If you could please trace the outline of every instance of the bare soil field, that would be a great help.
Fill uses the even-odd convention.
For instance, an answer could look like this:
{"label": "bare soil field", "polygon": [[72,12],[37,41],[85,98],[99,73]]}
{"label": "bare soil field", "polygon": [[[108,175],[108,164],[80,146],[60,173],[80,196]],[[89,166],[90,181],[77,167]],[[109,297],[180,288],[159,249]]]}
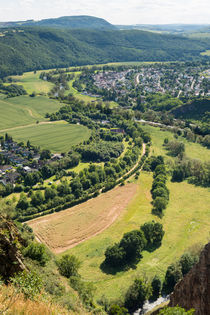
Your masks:
{"label": "bare soil field", "polygon": [[46,244],[54,253],[59,254],[100,233],[106,229],[116,220],[123,210],[125,210],[127,206],[137,192],[137,185],[133,183],[120,187],[118,187],[106,193],[102,194],[96,198],[91,199],[84,203],[63,211],[35,219],[27,222],[27,223],[33,230],[38,240]]}

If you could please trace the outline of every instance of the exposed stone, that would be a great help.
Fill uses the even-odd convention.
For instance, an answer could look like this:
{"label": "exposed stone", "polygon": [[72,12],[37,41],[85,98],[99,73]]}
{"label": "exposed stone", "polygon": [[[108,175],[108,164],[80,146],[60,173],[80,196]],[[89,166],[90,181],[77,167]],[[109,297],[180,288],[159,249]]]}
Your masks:
{"label": "exposed stone", "polygon": [[13,222],[5,218],[4,216],[0,215],[0,276],[6,281],[8,281],[10,277],[15,276],[13,275],[17,273],[24,270],[25,268],[23,261],[23,258],[21,253],[20,248],[24,243],[24,241],[21,237],[19,232],[17,228]]}
{"label": "exposed stone", "polygon": [[195,315],[210,315],[210,242],[204,248],[201,253],[199,261],[183,279],[177,283],[172,294],[171,293],[169,306],[173,307],[178,305],[188,310],[192,308],[195,309]]}

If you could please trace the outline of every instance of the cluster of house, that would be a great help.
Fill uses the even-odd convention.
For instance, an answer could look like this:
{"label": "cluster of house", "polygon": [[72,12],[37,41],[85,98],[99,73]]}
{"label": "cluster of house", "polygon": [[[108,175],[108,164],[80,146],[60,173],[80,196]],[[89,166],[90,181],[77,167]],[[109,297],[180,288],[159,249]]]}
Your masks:
{"label": "cluster of house", "polygon": [[129,72],[135,73],[135,85],[140,87],[144,92],[151,93],[169,93],[173,95],[179,97],[182,93],[182,95],[209,96],[210,94],[210,89],[209,84],[207,88],[205,81],[207,77],[208,80],[209,69],[205,69],[204,72],[199,66],[191,67],[187,67],[179,68],[173,65],[163,66],[155,64],[150,66],[146,65],[139,69],[131,69],[124,71],[117,72],[115,71],[100,72],[96,73],[93,77],[95,86],[101,89],[108,89],[106,90],[114,89],[118,94],[123,95],[127,94],[132,87],[132,79],[129,78]]}
{"label": "cluster of house", "polygon": [[167,67],[158,67],[154,68],[153,66],[147,67],[138,72],[137,79],[137,83],[141,86],[144,91],[151,93],[155,93],[159,92],[164,93],[169,93],[175,96],[180,96],[181,94],[186,96],[190,94],[191,95],[199,96],[210,95],[210,86],[207,90],[204,81],[206,77],[201,71],[200,67],[193,67],[189,68],[177,69],[171,66]]}
{"label": "cluster of house", "polygon": [[22,175],[18,172],[22,172],[27,173],[38,171],[44,164],[53,162],[62,158],[61,154],[53,154],[50,160],[46,161],[40,159],[40,155],[37,151],[32,148],[28,148],[20,145],[16,142],[12,140],[8,140],[10,141],[5,141],[3,145],[0,144],[0,154],[3,158],[4,164],[0,165],[0,182],[4,185],[11,184],[15,184],[20,176]]}
{"label": "cluster of house", "polygon": [[131,88],[131,82],[127,77],[128,73],[132,70],[129,69],[129,70],[117,72],[116,71],[112,71],[100,72],[96,74],[93,76],[94,80],[94,85],[101,89],[106,89],[108,90],[113,89],[118,93],[122,95],[127,93],[126,92],[125,90],[130,90]]}

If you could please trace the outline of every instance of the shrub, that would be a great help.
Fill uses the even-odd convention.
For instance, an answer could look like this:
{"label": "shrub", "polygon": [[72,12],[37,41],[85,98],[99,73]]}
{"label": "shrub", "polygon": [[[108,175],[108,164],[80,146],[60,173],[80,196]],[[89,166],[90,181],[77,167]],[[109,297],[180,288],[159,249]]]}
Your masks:
{"label": "shrub", "polygon": [[69,278],[72,276],[78,276],[78,270],[81,264],[79,260],[73,255],[67,255],[69,254],[62,256],[62,258],[57,261],[57,264],[60,274],[68,278]]}
{"label": "shrub", "polygon": [[126,293],[125,298],[125,307],[130,311],[134,311],[143,306],[144,302],[148,299],[151,294],[151,287],[147,284],[141,279],[139,278],[140,279],[135,279],[132,285],[131,285]]}
{"label": "shrub", "polygon": [[105,263],[113,267],[116,267],[121,265],[125,263],[125,258],[126,254],[125,250],[116,243],[114,246],[111,246],[106,249],[105,254]]}
{"label": "shrub", "polygon": [[12,284],[16,287],[18,293],[23,293],[25,297],[32,300],[33,299],[41,292],[43,286],[40,277],[33,271],[28,272],[24,271],[20,273],[19,273],[14,277],[10,279]]}
{"label": "shrub", "polygon": [[41,266],[45,266],[47,261],[50,259],[50,258],[46,251],[46,247],[42,244],[38,244],[38,243],[33,242],[29,244],[29,246],[24,249],[23,253],[25,257],[28,257],[39,262]]}
{"label": "shrub", "polygon": [[164,235],[163,227],[162,224],[154,221],[150,221],[152,222],[147,222],[139,228],[143,231],[143,232],[148,243],[148,246],[160,245],[163,237]]}

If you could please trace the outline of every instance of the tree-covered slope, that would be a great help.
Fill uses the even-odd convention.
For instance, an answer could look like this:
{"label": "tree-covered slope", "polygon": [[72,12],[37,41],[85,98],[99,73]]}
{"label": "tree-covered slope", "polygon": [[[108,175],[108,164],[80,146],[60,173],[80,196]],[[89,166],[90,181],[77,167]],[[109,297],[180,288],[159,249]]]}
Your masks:
{"label": "tree-covered slope", "polygon": [[25,21],[9,22],[0,22],[0,27],[9,27],[30,26],[42,26],[58,28],[80,29],[84,29],[82,28],[89,29],[98,29],[102,30],[107,29],[116,29],[116,27],[105,20],[104,19],[91,16],[81,15],[83,16],[65,16],[57,18],[44,19],[39,21],[29,20]]}
{"label": "tree-covered slope", "polygon": [[130,61],[152,61],[191,60],[199,57],[200,53],[210,48],[210,44],[186,38],[168,35],[154,34],[150,32],[138,31],[122,31],[74,30],[61,30],[36,27],[24,27],[26,28],[8,29],[1,30],[0,45],[0,76],[19,73],[30,70],[51,68],[56,67],[64,67],[72,65],[80,65],[111,62]]}

